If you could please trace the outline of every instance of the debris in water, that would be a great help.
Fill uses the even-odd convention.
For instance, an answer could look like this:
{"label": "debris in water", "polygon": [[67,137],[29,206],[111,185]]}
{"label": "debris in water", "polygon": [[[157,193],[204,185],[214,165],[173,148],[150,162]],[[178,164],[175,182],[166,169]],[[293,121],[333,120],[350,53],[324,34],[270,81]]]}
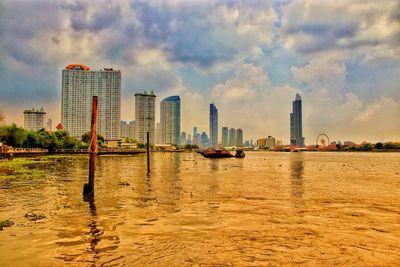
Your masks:
{"label": "debris in water", "polygon": [[30,211],[23,216],[28,219],[30,221],[34,221],[36,222],[38,220],[44,219],[47,217],[44,214],[40,213],[36,214],[34,211]]}
{"label": "debris in water", "polygon": [[3,229],[3,227],[11,227],[14,223],[13,221],[9,220],[3,220],[5,221],[0,221],[0,231],[4,230]]}
{"label": "debris in water", "polygon": [[130,184],[130,183],[126,181],[123,181],[119,182],[119,185],[124,186],[129,186]]}

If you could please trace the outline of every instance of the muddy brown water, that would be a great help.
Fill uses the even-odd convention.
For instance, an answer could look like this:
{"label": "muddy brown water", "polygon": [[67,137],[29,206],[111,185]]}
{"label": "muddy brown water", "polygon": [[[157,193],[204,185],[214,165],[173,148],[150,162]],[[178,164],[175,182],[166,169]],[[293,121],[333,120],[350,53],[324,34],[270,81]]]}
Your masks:
{"label": "muddy brown water", "polygon": [[[82,186],[87,180],[88,157],[83,156],[75,157],[57,162],[49,167],[48,174],[54,180],[51,185],[18,190],[22,181],[0,181],[0,218],[14,221],[14,225],[0,232],[0,266],[266,266],[289,265],[324,266],[398,266],[400,259],[400,153],[285,153],[247,152],[245,159],[206,159],[195,153],[152,153],[152,174],[146,175],[146,155],[128,156],[100,156],[98,160],[94,199],[83,201]],[[30,222],[23,216],[30,210],[46,215],[46,219]]]}

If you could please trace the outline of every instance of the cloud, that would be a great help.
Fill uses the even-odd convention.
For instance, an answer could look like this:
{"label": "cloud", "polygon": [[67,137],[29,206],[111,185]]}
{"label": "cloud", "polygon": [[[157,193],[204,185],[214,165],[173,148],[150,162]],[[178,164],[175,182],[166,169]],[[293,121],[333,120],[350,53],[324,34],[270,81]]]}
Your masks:
{"label": "cloud", "polygon": [[298,81],[302,82],[306,82],[309,86],[317,88],[325,87],[334,88],[342,88],[345,82],[346,76],[346,67],[344,63],[339,61],[339,62],[329,57],[323,57],[322,56],[311,59],[309,63],[302,67],[298,67],[292,66],[290,69],[292,73],[294,78]]}
{"label": "cloud", "polygon": [[331,1],[322,1],[300,0],[285,6],[282,18],[282,37],[286,48],[302,54],[310,54],[323,52],[333,50],[350,50],[363,56],[369,59],[384,58],[389,58],[395,55],[399,56],[400,52],[399,48],[400,40],[399,36],[400,32],[400,20],[398,13],[400,6],[399,2],[395,0],[387,0],[383,6],[381,2],[371,1],[355,1],[351,2],[343,0]]}
{"label": "cloud", "polygon": [[245,139],[253,139],[265,136],[272,135],[279,139],[288,139],[289,116],[291,105],[291,100],[299,90],[288,86],[274,87],[270,82],[267,74],[261,67],[251,64],[243,64],[237,71],[234,77],[221,84],[216,85],[212,91],[212,96],[220,112],[219,116],[220,126],[224,126],[244,129]]}

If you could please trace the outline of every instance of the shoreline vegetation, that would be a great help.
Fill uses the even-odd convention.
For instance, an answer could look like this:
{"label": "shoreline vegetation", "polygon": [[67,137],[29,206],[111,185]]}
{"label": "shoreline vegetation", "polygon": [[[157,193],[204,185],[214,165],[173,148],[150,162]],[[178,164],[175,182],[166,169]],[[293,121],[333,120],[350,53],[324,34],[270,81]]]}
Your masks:
{"label": "shoreline vegetation", "polygon": [[[46,149],[47,151],[35,153],[36,152],[17,155],[29,157],[36,154],[40,155],[55,154],[71,155],[78,154],[85,154],[85,150],[89,150],[90,136],[89,132],[82,135],[81,140],[72,136],[65,130],[47,131],[44,129],[37,131],[30,131],[18,126],[14,124],[9,125],[0,125],[0,143],[13,148],[36,149]],[[347,145],[337,144],[332,146],[328,149],[320,148],[313,146],[304,147],[297,151],[322,152],[400,152],[400,143],[396,142],[382,142],[372,143],[364,142],[361,144],[355,144]],[[151,152],[187,152],[203,150],[196,145],[185,144],[187,145],[170,145],[170,149],[166,149],[162,147],[158,147],[151,145]],[[283,152],[294,151],[288,146],[283,146],[272,149],[266,148],[243,148],[247,151],[260,151]],[[127,143],[135,144],[137,153],[141,153],[145,152],[145,144],[141,143],[129,138],[125,138]],[[102,136],[98,134],[97,139],[97,144],[102,154],[107,154],[108,149]],[[127,151],[126,149],[116,148],[120,152]],[[5,151],[0,151],[3,155]]]}

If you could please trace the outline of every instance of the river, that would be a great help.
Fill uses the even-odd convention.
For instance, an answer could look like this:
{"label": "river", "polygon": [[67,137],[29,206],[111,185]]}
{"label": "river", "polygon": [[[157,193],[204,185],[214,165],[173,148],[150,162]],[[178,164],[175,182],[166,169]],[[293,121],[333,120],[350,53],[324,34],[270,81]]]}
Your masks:
{"label": "river", "polygon": [[[206,159],[195,153],[152,153],[151,158],[151,173],[147,176],[146,155],[124,156],[98,156],[95,184],[95,196],[85,201],[82,196],[82,188],[87,179],[88,156],[78,156],[61,158],[48,166],[47,175],[43,180],[0,180],[0,218],[13,220],[15,224],[0,231],[0,266],[266,266],[289,265],[324,266],[396,266],[400,261],[400,153],[353,153],[307,152],[301,153],[247,152],[245,159]],[[30,221],[23,216],[30,211],[46,215],[44,219]]]}

